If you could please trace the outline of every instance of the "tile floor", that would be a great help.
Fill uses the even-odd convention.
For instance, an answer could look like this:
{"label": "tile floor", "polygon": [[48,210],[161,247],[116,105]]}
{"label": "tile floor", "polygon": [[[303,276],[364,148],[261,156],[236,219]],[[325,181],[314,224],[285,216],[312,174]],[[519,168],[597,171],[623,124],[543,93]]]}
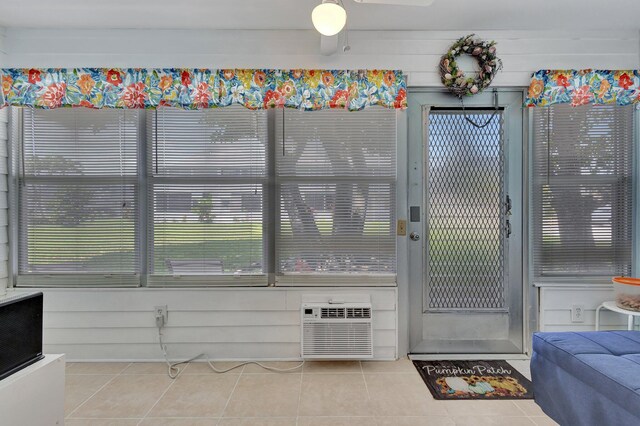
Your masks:
{"label": "tile floor", "polygon": [[[161,363],[68,363],[66,371],[65,424],[69,426],[147,426],[154,425],[188,426],[361,426],[474,425],[556,425],[531,401],[437,401],[433,399],[410,361],[405,359],[393,362],[309,362],[300,370],[288,373],[271,373],[252,364],[225,374],[214,373],[206,363],[192,363],[185,367],[177,379],[171,380],[166,373],[166,365]],[[528,376],[528,361],[513,361],[512,365]],[[266,363],[283,369],[297,364],[292,362]],[[218,368],[228,367],[233,363],[215,363]]]}

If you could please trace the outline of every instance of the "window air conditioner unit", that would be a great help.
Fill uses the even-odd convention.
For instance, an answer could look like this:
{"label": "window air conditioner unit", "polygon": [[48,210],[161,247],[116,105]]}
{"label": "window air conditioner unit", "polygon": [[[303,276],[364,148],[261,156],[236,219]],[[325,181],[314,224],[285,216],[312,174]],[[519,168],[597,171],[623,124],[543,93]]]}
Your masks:
{"label": "window air conditioner unit", "polygon": [[370,303],[302,303],[301,307],[302,323],[301,350],[303,359],[368,359],[373,358],[372,329],[372,308]]}

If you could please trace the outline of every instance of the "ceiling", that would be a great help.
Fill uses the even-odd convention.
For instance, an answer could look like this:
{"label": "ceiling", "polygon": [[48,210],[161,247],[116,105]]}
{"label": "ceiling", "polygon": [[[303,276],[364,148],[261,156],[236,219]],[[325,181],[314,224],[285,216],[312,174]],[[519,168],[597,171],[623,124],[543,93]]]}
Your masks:
{"label": "ceiling", "polygon": [[[310,12],[321,0],[0,0],[0,26],[38,28],[151,28],[174,29],[312,29]],[[438,0],[430,7],[394,6],[356,3],[352,0],[343,0],[348,13],[348,25],[350,29],[361,30],[610,30],[640,30],[640,0]]]}

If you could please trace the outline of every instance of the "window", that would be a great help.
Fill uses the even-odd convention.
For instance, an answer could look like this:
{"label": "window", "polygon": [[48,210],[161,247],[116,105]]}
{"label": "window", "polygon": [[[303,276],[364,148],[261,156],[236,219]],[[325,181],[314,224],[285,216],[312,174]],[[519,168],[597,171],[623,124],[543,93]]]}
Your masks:
{"label": "window", "polygon": [[154,143],[149,146],[149,195],[148,222],[152,225],[148,243],[150,284],[165,284],[198,280],[211,281],[211,275],[224,275],[233,274],[246,280],[252,275],[263,275],[257,282],[267,283],[263,268],[263,196],[267,182],[266,154],[267,150],[267,113],[263,111],[249,111],[240,106],[216,109],[195,111],[165,108],[149,113]]}
{"label": "window", "polygon": [[284,110],[284,117],[277,127],[277,139],[283,142],[283,150],[277,154],[277,166],[279,194],[278,271],[281,276],[280,281],[288,281],[282,276],[291,275],[291,281],[295,281],[295,275],[342,274],[395,274],[395,222],[396,134],[395,115],[381,109],[371,109],[355,113],[328,110],[311,113]]}
{"label": "window", "polygon": [[632,261],[633,183],[633,107],[605,106],[582,106],[557,105],[533,110],[533,189],[532,194],[534,274],[536,279],[583,277],[607,277],[630,274]]}
{"label": "window", "polygon": [[396,112],[377,107],[356,113],[344,111],[301,112],[288,110],[253,111],[237,106],[195,111],[165,108],[154,111],[67,109],[43,110],[13,109],[14,122],[21,130],[13,139],[14,174],[18,175],[16,213],[18,234],[17,285],[210,285],[214,284],[265,285],[269,282],[297,282],[310,276],[327,278],[332,283],[350,283],[356,277],[374,277],[367,282],[395,282],[395,236]]}
{"label": "window", "polygon": [[[19,176],[19,227],[18,284],[39,285],[49,282],[63,285],[103,283],[123,285],[136,283],[140,260],[136,245],[139,235],[137,216],[137,161],[138,111],[77,109],[69,110],[41,110],[23,109],[22,166]],[[82,274],[82,283],[73,279]],[[67,275],[59,280],[54,276],[61,274]]]}

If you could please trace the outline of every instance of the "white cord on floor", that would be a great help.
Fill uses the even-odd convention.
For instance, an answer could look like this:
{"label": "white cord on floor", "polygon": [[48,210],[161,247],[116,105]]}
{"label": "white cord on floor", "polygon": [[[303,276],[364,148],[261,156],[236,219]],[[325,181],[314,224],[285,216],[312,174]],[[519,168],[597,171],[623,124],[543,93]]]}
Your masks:
{"label": "white cord on floor", "polygon": [[[206,355],[202,353],[187,360],[171,363],[168,358],[167,349],[166,344],[163,343],[162,336],[162,328],[158,326],[159,343],[166,363],[168,367],[168,376],[172,379],[177,378],[181,371],[178,365],[187,364]],[[240,367],[251,364],[257,365],[266,370],[277,372],[284,373],[300,369],[305,364],[305,360],[293,367],[284,369],[268,366],[256,361],[250,361],[238,363],[238,364],[226,369],[220,370],[216,368],[211,360],[207,357],[207,363],[213,371],[220,374],[225,373]]]}
{"label": "white cord on floor", "polygon": [[181,371],[178,367],[179,365],[186,364],[194,360],[204,356],[204,354],[200,354],[187,360],[171,363],[168,358],[167,350],[166,346],[163,342],[162,337],[162,331],[160,327],[158,327],[158,331],[160,347],[163,353],[164,358],[168,367],[168,376],[172,379],[177,378]]}
{"label": "white cord on floor", "polygon": [[305,361],[302,362],[296,366],[290,368],[282,369],[268,366],[256,361],[249,361],[240,363],[232,367],[222,370],[218,370],[208,358],[207,362],[214,372],[219,373],[225,373],[245,365],[254,364],[259,366],[264,369],[271,371],[283,373],[293,371],[299,369],[304,365]]}

